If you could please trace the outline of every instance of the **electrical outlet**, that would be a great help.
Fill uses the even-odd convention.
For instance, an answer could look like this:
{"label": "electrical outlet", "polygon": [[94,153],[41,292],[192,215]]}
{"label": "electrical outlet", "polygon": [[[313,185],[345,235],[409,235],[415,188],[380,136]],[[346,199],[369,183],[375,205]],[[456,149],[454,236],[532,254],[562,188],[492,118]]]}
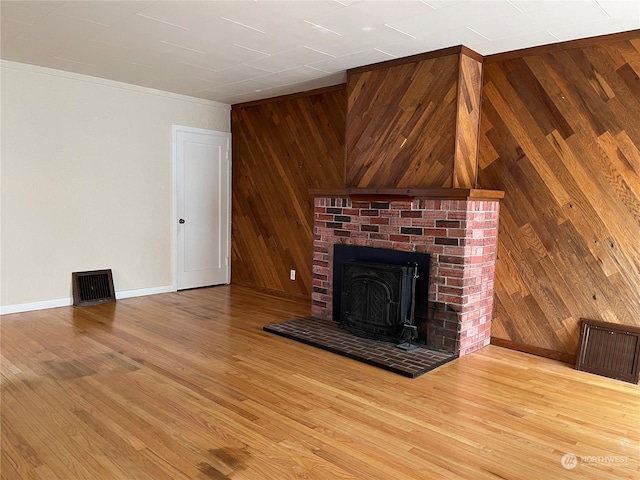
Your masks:
{"label": "electrical outlet", "polygon": [[290,272],[290,280],[295,281],[296,277],[296,271],[295,269],[291,269]]}

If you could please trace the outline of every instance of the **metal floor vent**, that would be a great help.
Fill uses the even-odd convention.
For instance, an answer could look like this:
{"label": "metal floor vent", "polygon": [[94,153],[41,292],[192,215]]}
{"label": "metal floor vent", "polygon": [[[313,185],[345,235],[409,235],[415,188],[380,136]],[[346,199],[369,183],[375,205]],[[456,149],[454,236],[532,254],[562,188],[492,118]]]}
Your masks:
{"label": "metal floor vent", "polygon": [[576,369],[620,380],[638,384],[640,369],[640,327],[616,324],[585,319],[581,319],[581,331],[579,352],[576,364]]}
{"label": "metal floor vent", "polygon": [[79,272],[72,272],[73,298],[73,304],[76,306],[83,306],[114,302],[116,301],[111,269],[102,270]]}

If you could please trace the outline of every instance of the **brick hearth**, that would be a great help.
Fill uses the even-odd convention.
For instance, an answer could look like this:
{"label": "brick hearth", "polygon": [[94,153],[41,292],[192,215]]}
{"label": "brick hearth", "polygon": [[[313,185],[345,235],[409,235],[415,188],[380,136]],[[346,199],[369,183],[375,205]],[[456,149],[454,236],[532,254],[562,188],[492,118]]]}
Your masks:
{"label": "brick hearth", "polygon": [[263,327],[265,331],[298,341],[408,377],[415,378],[444,364],[456,358],[456,354],[448,353],[420,348],[408,352],[397,348],[393,343],[354,336],[338,326],[338,322],[312,317],[304,317],[288,321],[274,324]]}
{"label": "brick hearth", "polygon": [[434,313],[428,321],[426,331],[427,347],[455,352],[462,356],[489,344],[491,328],[498,227],[499,200],[445,200],[423,199],[380,201],[365,201],[353,200],[349,197],[315,197],[312,315],[324,319],[332,319],[333,247],[336,243],[427,253],[431,254],[431,266],[429,290],[429,305]]}

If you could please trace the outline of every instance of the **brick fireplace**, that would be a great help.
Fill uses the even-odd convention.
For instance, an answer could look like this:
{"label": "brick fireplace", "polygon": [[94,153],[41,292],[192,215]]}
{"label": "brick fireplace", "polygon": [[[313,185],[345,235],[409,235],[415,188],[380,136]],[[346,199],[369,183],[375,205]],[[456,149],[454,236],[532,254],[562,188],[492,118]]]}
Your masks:
{"label": "brick fireplace", "polygon": [[459,198],[445,199],[413,196],[339,195],[315,193],[314,222],[312,316],[326,320],[333,319],[333,249],[335,244],[355,245],[432,254],[428,298],[430,314],[424,327],[427,347],[456,353],[462,356],[486,346],[490,341],[498,228],[499,198],[484,198],[474,190],[466,190],[466,197],[456,190]]}

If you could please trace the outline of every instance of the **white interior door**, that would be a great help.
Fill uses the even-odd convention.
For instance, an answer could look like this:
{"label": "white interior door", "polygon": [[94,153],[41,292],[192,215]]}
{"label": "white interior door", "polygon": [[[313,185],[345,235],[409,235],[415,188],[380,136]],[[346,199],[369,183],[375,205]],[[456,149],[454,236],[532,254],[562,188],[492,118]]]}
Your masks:
{"label": "white interior door", "polygon": [[174,126],[173,130],[176,198],[174,215],[176,238],[176,286],[178,290],[212,285],[227,284],[230,280],[229,254],[230,250],[230,134],[226,133],[178,126]]}

